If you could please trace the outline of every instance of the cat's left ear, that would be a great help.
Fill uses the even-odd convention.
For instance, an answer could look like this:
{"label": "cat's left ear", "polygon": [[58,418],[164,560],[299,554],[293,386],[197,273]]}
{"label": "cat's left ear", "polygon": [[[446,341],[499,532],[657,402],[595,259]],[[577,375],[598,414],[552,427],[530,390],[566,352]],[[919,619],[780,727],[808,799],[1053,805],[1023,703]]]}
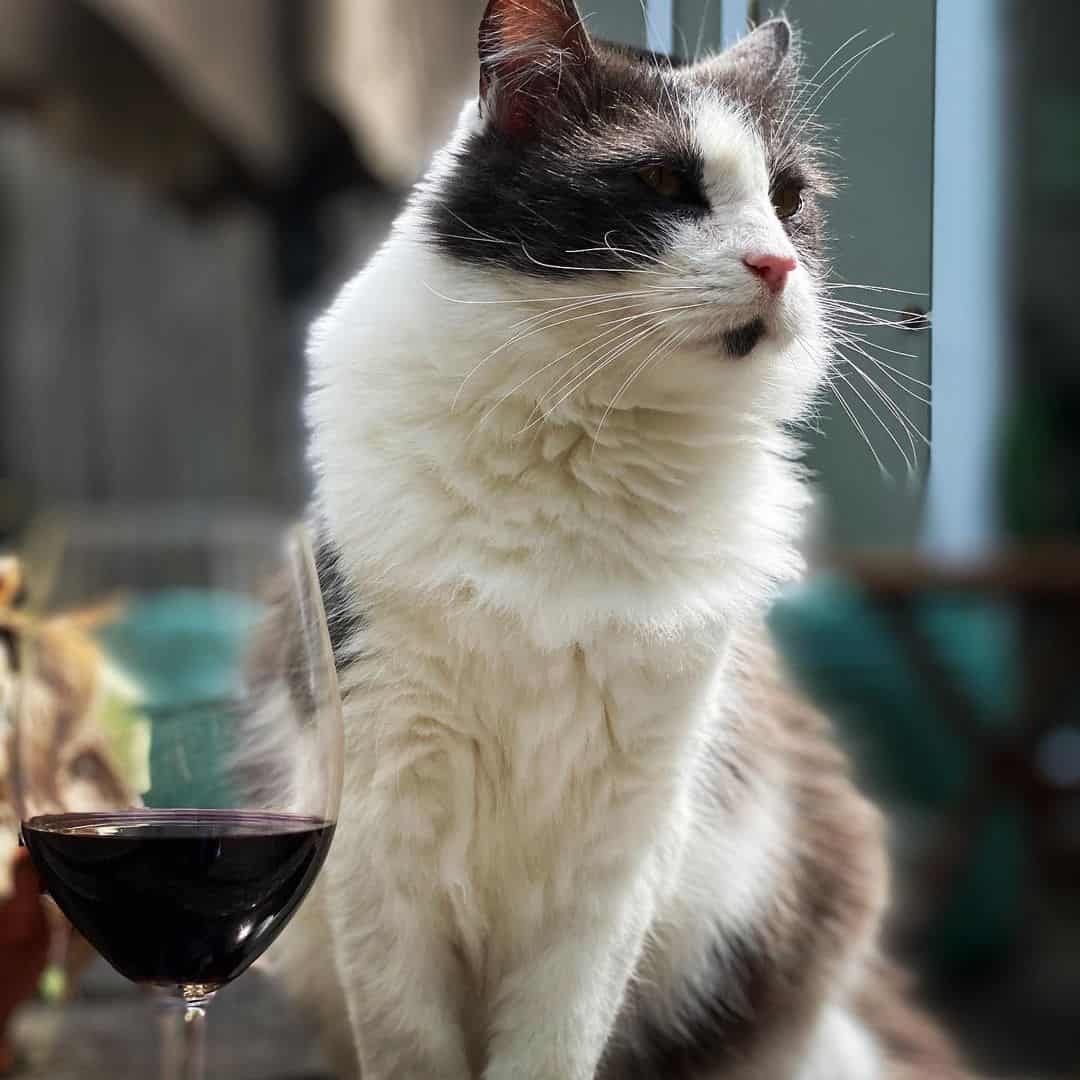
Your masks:
{"label": "cat's left ear", "polygon": [[479,47],[481,69],[480,96],[482,112],[499,130],[507,134],[525,136],[542,124],[546,118],[558,116],[577,87],[593,57],[592,47],[582,19],[573,0],[489,0],[480,28]]}
{"label": "cat's left ear", "polygon": [[706,60],[691,69],[692,75],[709,80],[721,80],[730,83],[750,96],[761,97],[786,84],[795,75],[796,65],[792,47],[793,34],[789,22],[783,17],[768,20],[721,54]]}

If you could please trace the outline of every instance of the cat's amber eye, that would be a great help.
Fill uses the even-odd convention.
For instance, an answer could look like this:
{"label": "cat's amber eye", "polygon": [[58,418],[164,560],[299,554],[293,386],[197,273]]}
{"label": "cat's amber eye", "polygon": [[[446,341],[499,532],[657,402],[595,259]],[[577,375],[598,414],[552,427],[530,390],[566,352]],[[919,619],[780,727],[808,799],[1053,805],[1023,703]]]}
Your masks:
{"label": "cat's amber eye", "polygon": [[803,206],[802,192],[800,187],[793,184],[787,184],[777,189],[773,194],[773,204],[778,218],[782,221],[787,221],[799,213]]}
{"label": "cat's amber eye", "polygon": [[682,197],[686,191],[686,186],[683,176],[677,171],[667,166],[656,165],[639,170],[638,175],[644,183],[665,198],[674,199]]}

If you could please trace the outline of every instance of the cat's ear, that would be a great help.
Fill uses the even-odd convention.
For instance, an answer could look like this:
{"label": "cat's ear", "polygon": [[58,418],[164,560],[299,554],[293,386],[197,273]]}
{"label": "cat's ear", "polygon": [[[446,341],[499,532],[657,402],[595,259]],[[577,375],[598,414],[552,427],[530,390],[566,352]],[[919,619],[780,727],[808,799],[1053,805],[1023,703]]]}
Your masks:
{"label": "cat's ear", "polygon": [[711,80],[720,80],[731,83],[750,96],[760,97],[785,84],[795,75],[796,66],[792,45],[793,33],[790,25],[784,17],[771,19],[760,25],[724,52],[695,66],[691,72],[696,76]]}
{"label": "cat's ear", "polygon": [[593,55],[591,44],[582,19],[573,0],[489,0],[480,28],[479,47],[481,69],[480,96],[482,113],[497,129],[511,135],[524,136],[538,128],[546,117],[559,115],[569,96],[578,88]]}

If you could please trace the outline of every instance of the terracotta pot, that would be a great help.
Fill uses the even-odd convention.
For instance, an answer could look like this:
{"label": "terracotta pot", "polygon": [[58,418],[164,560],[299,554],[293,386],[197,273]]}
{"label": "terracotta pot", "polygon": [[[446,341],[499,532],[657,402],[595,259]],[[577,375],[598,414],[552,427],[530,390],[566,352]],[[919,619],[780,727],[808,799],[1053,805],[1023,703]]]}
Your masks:
{"label": "terracotta pot", "polygon": [[0,970],[4,971],[0,984],[0,1075],[9,1070],[14,1062],[14,1052],[9,1040],[9,1025],[16,1008],[34,994],[47,963],[50,933],[37,875],[25,850],[20,848],[14,855],[14,894],[0,905]]}

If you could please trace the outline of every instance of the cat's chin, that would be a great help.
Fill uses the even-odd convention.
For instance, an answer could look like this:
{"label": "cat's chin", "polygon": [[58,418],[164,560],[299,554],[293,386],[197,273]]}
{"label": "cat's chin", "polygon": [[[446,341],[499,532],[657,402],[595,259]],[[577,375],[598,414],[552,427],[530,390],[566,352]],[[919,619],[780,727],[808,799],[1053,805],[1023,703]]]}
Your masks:
{"label": "cat's chin", "polygon": [[727,354],[736,359],[742,359],[749,355],[766,336],[768,331],[764,319],[758,317],[743,325],[723,333],[721,341]]}
{"label": "cat's chin", "polygon": [[781,348],[787,344],[789,337],[787,329],[782,321],[767,315],[757,315],[735,325],[724,328],[714,326],[701,328],[690,340],[698,346],[710,351],[715,350],[723,359],[742,360],[748,357],[764,343]]}

